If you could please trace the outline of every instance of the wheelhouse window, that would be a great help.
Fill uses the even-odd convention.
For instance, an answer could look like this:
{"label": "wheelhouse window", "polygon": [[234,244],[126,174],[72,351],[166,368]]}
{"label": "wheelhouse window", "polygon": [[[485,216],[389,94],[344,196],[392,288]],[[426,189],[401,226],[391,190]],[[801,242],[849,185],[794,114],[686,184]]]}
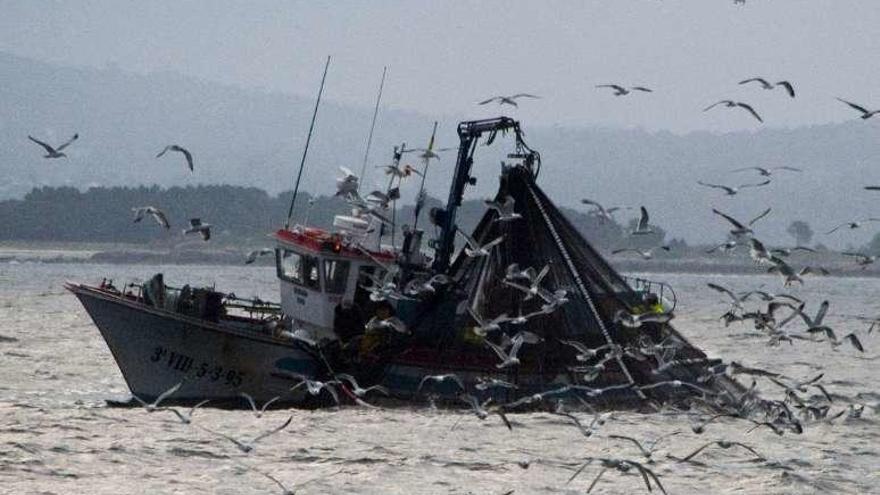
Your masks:
{"label": "wheelhouse window", "polygon": [[350,262],[338,260],[324,260],[324,268],[325,290],[327,293],[338,294],[345,292],[348,275],[350,267]]}
{"label": "wheelhouse window", "polygon": [[290,250],[280,249],[276,253],[277,271],[278,277],[283,280],[306,286],[314,290],[320,290],[320,282],[319,259],[313,256],[303,255]]}
{"label": "wheelhouse window", "polygon": [[280,279],[299,284],[303,284],[302,273],[302,256],[296,252],[284,249],[276,250],[277,274]]}

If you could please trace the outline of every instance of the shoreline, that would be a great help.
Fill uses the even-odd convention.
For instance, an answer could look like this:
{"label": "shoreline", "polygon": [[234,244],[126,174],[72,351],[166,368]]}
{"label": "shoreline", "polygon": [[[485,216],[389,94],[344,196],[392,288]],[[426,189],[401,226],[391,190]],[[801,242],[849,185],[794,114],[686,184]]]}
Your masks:
{"label": "shoreline", "polygon": [[[127,264],[134,265],[233,265],[245,266],[244,262],[247,252],[230,246],[208,249],[151,249],[147,247],[119,244],[66,244],[62,243],[32,244],[2,243],[0,247],[0,264],[37,263]],[[605,256],[614,269],[623,273],[717,274],[738,275],[756,275],[767,274],[766,267],[757,265],[746,257],[705,257],[658,258],[652,260],[630,259],[616,259]],[[880,270],[869,267],[865,269],[841,257],[839,253],[831,252],[826,254],[812,255],[793,262],[797,266],[808,265],[826,267],[830,272],[830,277],[880,277]],[[269,256],[258,258],[254,265],[261,266],[273,266],[274,260]]]}

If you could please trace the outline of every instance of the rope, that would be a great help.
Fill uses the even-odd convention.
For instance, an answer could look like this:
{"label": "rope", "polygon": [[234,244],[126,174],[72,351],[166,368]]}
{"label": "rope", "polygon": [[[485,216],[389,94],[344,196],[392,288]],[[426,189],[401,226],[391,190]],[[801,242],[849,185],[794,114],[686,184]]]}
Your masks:
{"label": "rope", "polygon": [[[534,191],[532,187],[531,183],[527,183],[528,190],[542,215],[554,241],[572,276],[580,292],[598,324],[607,344],[612,345],[616,345],[602,319],[573,262],[552,221],[546,211],[540,199]],[[635,381],[622,359],[618,354],[615,359],[621,369],[626,377],[630,385],[635,385]],[[641,400],[647,398],[641,390],[634,388],[634,390]]]}

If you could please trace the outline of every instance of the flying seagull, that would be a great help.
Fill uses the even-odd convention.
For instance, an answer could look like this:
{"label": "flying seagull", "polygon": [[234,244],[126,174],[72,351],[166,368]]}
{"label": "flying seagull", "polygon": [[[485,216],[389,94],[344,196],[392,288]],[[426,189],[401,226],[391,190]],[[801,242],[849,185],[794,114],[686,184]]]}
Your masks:
{"label": "flying seagull", "polygon": [[606,208],[598,202],[585,198],[581,200],[581,203],[587,205],[595,207],[592,212],[597,214],[603,224],[607,220],[613,221],[613,213],[619,210],[624,209],[631,209],[628,207],[624,207],[618,206]]}
{"label": "flying seagull", "polygon": [[596,88],[610,88],[614,90],[614,96],[622,96],[630,94],[634,91],[649,92],[653,92],[653,90],[649,88],[642,86],[635,86],[627,88],[616,84],[603,84],[601,85],[597,85]]}
{"label": "flying seagull", "polygon": [[160,225],[166,229],[170,229],[170,224],[165,213],[153,206],[145,206],[141,207],[136,207],[131,209],[135,214],[134,223],[140,222],[144,217],[147,214],[151,215],[156,221]]}
{"label": "flying seagull", "polygon": [[73,142],[78,139],[78,133],[75,133],[71,139],[56,148],[54,148],[50,145],[35,138],[29,135],[28,134],[28,138],[33,142],[39,145],[44,148],[47,154],[42,157],[49,159],[56,158],[67,157],[67,155],[61,151],[69,146]]}
{"label": "flying seagull", "polygon": [[875,222],[880,221],[880,218],[867,218],[867,219],[848,222],[843,223],[836,226],[830,230],[825,233],[826,235],[833,233],[842,228],[847,227],[850,229],[857,229],[861,227],[863,223],[871,222]]}
{"label": "flying seagull", "polygon": [[880,109],[874,110],[870,110],[860,105],[844,100],[840,98],[836,98],[837,100],[842,102],[846,104],[852,108],[862,113],[861,118],[866,120],[880,113]]}
{"label": "flying seagull", "polygon": [[747,225],[744,225],[734,218],[716,209],[711,210],[716,214],[722,217],[730,223],[734,228],[730,230],[731,235],[737,237],[754,233],[751,226],[756,222],[767,215],[771,212],[771,208],[767,208],[766,210],[749,221]]}
{"label": "flying seagull", "polygon": [[288,427],[292,421],[293,416],[290,416],[283,424],[273,429],[263,432],[256,436],[251,440],[240,440],[221,432],[209,429],[206,427],[196,424],[194,426],[214,435],[224,438],[232,442],[240,450],[244,453],[249,453],[254,449],[257,442],[281,431]]}
{"label": "flying seagull", "polygon": [[760,77],[754,77],[739,82],[740,85],[747,84],[752,82],[756,82],[760,83],[763,89],[767,90],[771,90],[778,86],[782,86],[786,91],[791,98],[795,98],[795,92],[793,86],[789,81],[785,80],[777,82],[774,84],[769,82],[765,79]]}
{"label": "flying seagull", "polygon": [[171,144],[173,145],[168,145],[160,152],[156,155],[156,159],[162,157],[166,152],[171,151],[179,152],[183,154],[187,162],[187,164],[191,172],[194,172],[194,167],[192,154],[186,149],[176,144]]}
{"label": "flying seagull", "polygon": [[802,172],[802,169],[787,166],[773,167],[760,167],[755,166],[751,167],[748,167],[732,170],[732,172],[739,172],[743,171],[754,170],[758,171],[760,175],[766,177],[770,177],[773,171],[778,170],[784,170],[796,172]]}
{"label": "flying seagull", "polygon": [[535,95],[524,93],[520,93],[515,95],[503,96],[494,96],[478,103],[480,105],[484,105],[490,103],[494,101],[498,101],[499,105],[507,104],[516,107],[518,107],[516,100],[520,98],[530,98],[537,99],[541,97]]}
{"label": "flying seagull", "polygon": [[753,188],[762,187],[767,185],[771,182],[769,178],[763,182],[759,183],[751,183],[743,184],[736,186],[729,186],[717,184],[706,183],[698,180],[697,183],[700,185],[707,187],[721,189],[725,191],[728,196],[733,196],[737,194],[740,189],[747,188]]}
{"label": "flying seagull", "polygon": [[504,240],[504,236],[500,236],[491,241],[490,241],[483,245],[481,245],[474,239],[460,229],[455,230],[465,239],[466,243],[464,250],[466,256],[473,258],[473,257],[488,256],[493,248]]}
{"label": "flying seagull", "polygon": [[663,245],[645,250],[642,250],[634,248],[623,248],[614,250],[611,254],[614,255],[626,252],[631,252],[636,253],[646,260],[649,260],[653,258],[655,249],[660,249],[668,252],[671,251],[671,247],[667,245]]}
{"label": "flying seagull", "polygon": [[719,105],[723,105],[730,108],[735,108],[737,107],[742,108],[749,112],[754,118],[763,123],[763,120],[760,116],[754,109],[751,105],[741,102],[736,102],[732,100],[722,100],[707,107],[703,110],[705,112]]}
{"label": "flying seagull", "polygon": [[190,221],[191,227],[183,230],[184,235],[194,233],[199,233],[204,241],[208,241],[211,236],[211,224],[201,222],[200,218],[191,218]]}
{"label": "flying seagull", "polygon": [[274,249],[270,248],[260,248],[262,249],[251,250],[247,255],[245,262],[245,264],[251,264],[255,262],[257,258],[265,255],[274,254]]}
{"label": "flying seagull", "polygon": [[515,212],[515,200],[511,195],[506,195],[505,197],[498,200],[485,200],[484,202],[489,209],[494,210],[498,212],[498,217],[493,221],[498,222],[514,220],[522,218],[521,214]]}

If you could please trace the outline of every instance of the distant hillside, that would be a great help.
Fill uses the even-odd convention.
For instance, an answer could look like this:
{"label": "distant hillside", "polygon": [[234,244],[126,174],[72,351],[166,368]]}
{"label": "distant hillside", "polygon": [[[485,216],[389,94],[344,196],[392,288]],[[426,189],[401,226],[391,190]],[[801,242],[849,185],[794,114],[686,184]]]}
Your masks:
{"label": "distant hillside", "polygon": [[[276,194],[291,188],[313,105],[311,99],[209,83],[171,73],[129,74],[111,67],[104,69],[60,67],[0,53],[0,175],[0,198],[20,198],[35,186],[107,187],[158,184],[163,187],[226,184],[254,187]],[[861,190],[862,183],[880,183],[880,117],[875,122],[856,119],[846,124],[725,134],[696,133],[684,135],[613,129],[534,128],[523,122],[528,142],[542,153],[545,164],[539,182],[560,206],[578,207],[579,198],[588,197],[610,204],[646,205],[657,222],[693,244],[724,239],[726,227],[711,211],[712,206],[746,219],[770,205],[775,211],[759,224],[758,235],[769,242],[789,243],[785,228],[794,219],[809,220],[820,233],[843,221],[879,215],[878,196]],[[372,109],[334,104],[331,84],[320,112],[303,188],[320,195],[331,192],[338,165],[359,171]],[[381,180],[373,166],[388,162],[393,144],[424,145],[434,117],[387,109],[380,114],[367,184]],[[734,198],[695,185],[697,179],[735,185],[756,180],[756,174],[729,172],[735,168],[754,165],[768,166],[791,165],[806,170],[803,174],[779,172],[767,188],[747,190]],[[493,194],[499,161],[506,150],[500,144],[478,149],[476,172],[480,182],[469,192],[471,198]],[[58,143],[77,131],[82,138],[70,148],[70,159],[43,160],[39,148],[27,140],[28,133]],[[444,198],[454,158],[448,154],[433,166],[428,178],[429,192]],[[156,159],[155,154],[168,143],[182,143],[196,154],[196,173],[189,173],[178,154]],[[815,239],[833,247],[863,244],[876,232],[865,229]],[[454,116],[442,120],[438,142],[445,146],[456,144]],[[504,109],[514,117],[516,109]]]}
{"label": "distant hillside", "polygon": [[[189,218],[198,217],[214,226],[211,246],[256,246],[269,244],[266,235],[283,226],[291,195],[290,191],[273,196],[260,189],[237,186],[197,186],[164,188],[153,186],[133,188],[92,188],[85,192],[69,187],[35,189],[19,200],[0,201],[0,241],[47,241],[117,243],[132,243],[147,248],[165,249],[186,244],[201,246],[203,242],[196,236],[184,237],[181,231],[187,226]],[[347,214],[348,207],[340,197],[316,196],[311,208],[307,204],[311,196],[304,194],[298,198],[294,221],[329,228],[335,214]],[[608,249],[622,245],[623,227],[612,221],[602,222],[595,216],[565,208],[565,212],[573,223],[598,247]],[[165,211],[173,227],[167,231],[148,216],[139,223],[133,223],[132,207],[154,205]],[[463,229],[473,229],[487,208],[479,199],[463,202],[459,218]],[[413,206],[404,204],[397,212],[398,225],[412,224]],[[430,208],[441,204],[438,199],[428,198],[420,223],[422,227],[431,232],[426,216]],[[647,240],[641,242],[656,242],[656,238]]]}

